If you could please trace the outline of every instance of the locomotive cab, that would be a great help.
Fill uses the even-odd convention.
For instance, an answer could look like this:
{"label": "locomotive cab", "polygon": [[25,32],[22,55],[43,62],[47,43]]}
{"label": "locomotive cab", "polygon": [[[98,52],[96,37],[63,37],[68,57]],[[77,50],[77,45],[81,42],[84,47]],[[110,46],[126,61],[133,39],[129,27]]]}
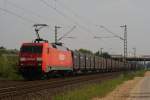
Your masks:
{"label": "locomotive cab", "polygon": [[43,42],[41,43],[24,43],[21,47],[20,51],[19,64],[19,68],[23,76],[27,77],[28,78],[36,76],[41,77],[41,75],[43,75],[53,73],[66,73],[71,72],[73,71],[72,52],[68,49],[60,45],[52,43]]}
{"label": "locomotive cab", "polygon": [[35,74],[41,74],[42,72],[42,64],[43,64],[42,60],[43,44],[44,43],[24,43],[20,49],[20,53],[19,57],[20,55],[19,63],[20,69],[23,74],[23,75],[28,76],[25,74],[31,75],[29,76],[33,76]]}

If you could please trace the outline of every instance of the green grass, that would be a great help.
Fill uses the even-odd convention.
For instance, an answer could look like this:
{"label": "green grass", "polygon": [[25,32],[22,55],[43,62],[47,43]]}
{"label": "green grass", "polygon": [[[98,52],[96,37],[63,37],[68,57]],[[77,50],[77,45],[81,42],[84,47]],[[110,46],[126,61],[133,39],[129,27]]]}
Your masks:
{"label": "green grass", "polygon": [[74,91],[67,91],[61,94],[59,94],[53,97],[52,100],[91,100],[91,98],[99,96],[99,97],[103,97],[104,96],[115,89],[117,86],[125,81],[133,79],[136,76],[143,76],[145,71],[143,70],[140,71],[130,72],[126,73],[128,72],[125,72],[123,73],[117,77],[113,79],[104,81],[104,82],[97,84],[92,84],[83,86],[73,90]]}
{"label": "green grass", "polygon": [[20,76],[22,75],[19,75],[17,68],[18,57],[16,56],[12,56],[6,55],[8,56],[4,55],[0,55],[0,79],[7,80],[17,80],[24,79]]}

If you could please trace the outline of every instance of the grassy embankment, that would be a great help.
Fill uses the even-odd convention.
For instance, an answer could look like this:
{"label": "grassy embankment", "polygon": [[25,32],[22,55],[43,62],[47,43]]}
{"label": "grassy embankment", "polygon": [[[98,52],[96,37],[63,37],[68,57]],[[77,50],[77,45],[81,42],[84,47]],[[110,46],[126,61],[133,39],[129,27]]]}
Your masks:
{"label": "grassy embankment", "polygon": [[18,80],[22,79],[21,75],[19,75],[17,68],[18,57],[16,53],[17,52],[15,52],[11,50],[1,49],[0,52],[0,79],[3,80]]}
{"label": "grassy embankment", "polygon": [[127,72],[122,74],[115,78],[114,79],[108,80],[98,84],[94,84],[86,85],[82,87],[79,90],[79,88],[72,91],[68,91],[62,94],[59,94],[53,97],[53,100],[91,100],[91,98],[99,96],[99,97],[103,97],[104,96],[115,89],[117,86],[125,81],[133,79],[136,76],[143,76],[145,71],[143,70],[141,71],[131,72],[127,73]]}

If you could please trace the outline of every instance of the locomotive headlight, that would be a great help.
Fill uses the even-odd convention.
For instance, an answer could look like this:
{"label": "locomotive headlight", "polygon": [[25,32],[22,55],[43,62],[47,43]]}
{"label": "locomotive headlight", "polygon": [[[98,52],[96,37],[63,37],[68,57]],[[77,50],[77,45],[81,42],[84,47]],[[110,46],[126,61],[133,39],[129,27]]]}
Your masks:
{"label": "locomotive headlight", "polygon": [[42,61],[42,58],[38,57],[37,60],[38,61]]}
{"label": "locomotive headlight", "polygon": [[25,61],[26,59],[27,58],[22,58],[24,57],[20,58],[20,61]]}

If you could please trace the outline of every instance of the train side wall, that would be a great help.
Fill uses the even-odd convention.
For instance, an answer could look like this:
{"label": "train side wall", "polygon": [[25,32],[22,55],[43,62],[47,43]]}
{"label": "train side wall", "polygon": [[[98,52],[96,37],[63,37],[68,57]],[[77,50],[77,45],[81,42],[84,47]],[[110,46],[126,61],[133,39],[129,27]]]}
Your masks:
{"label": "train side wall", "polygon": [[[73,67],[74,71],[82,71],[80,72],[84,71],[82,72],[89,71],[104,72],[110,72],[123,70],[125,69],[124,67],[124,63],[120,61],[111,59],[112,58],[107,58],[107,59],[105,58],[92,55],[89,55],[77,52],[72,52],[73,58]],[[129,65],[125,68],[130,70],[131,69],[131,65],[133,70],[134,69],[134,65],[133,67],[130,63],[127,64]]]}

